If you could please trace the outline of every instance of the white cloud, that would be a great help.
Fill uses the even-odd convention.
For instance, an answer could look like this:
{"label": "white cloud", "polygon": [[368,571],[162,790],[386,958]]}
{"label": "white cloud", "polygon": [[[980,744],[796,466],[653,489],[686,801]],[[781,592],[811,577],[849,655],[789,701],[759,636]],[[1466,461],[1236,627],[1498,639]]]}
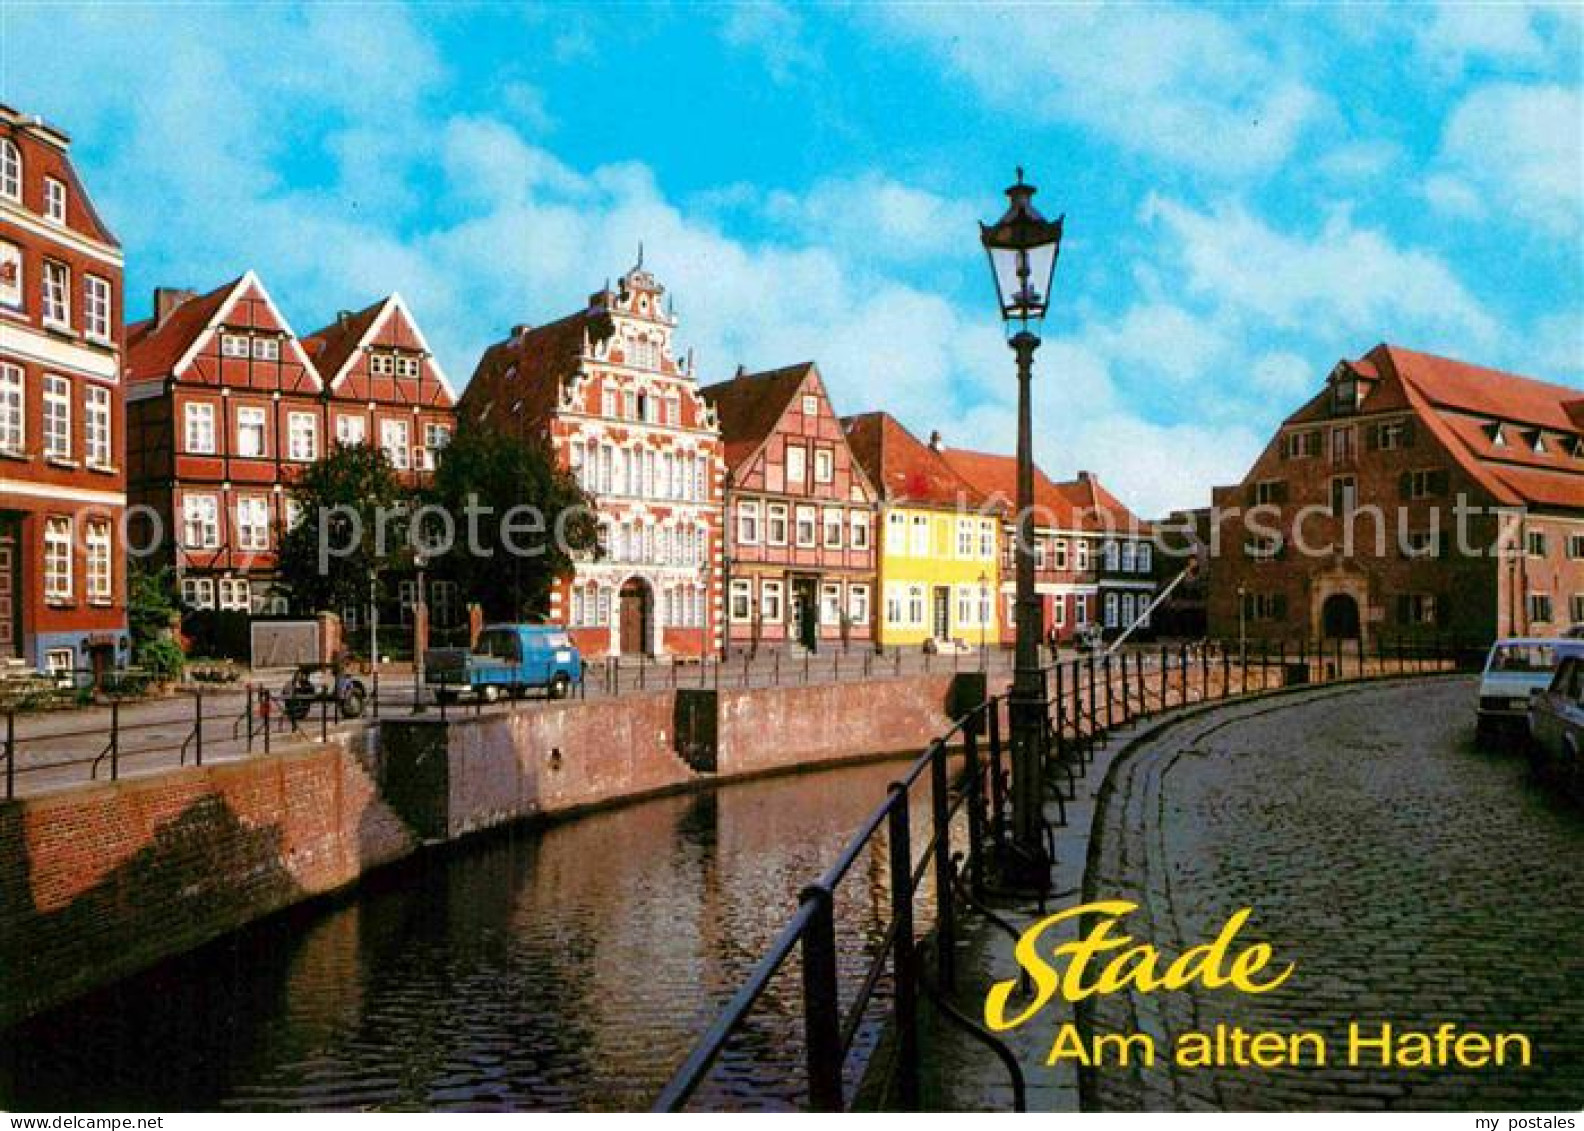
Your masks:
{"label": "white cloud", "polygon": [[1317,372],[1307,359],[1292,352],[1279,351],[1260,355],[1248,370],[1248,376],[1257,391],[1283,403],[1296,404],[1308,393],[1317,392],[1319,381]]}
{"label": "white cloud", "polygon": [[872,171],[858,176],[823,180],[805,192],[772,191],[762,206],[766,216],[800,240],[838,245],[873,263],[913,261],[961,252],[967,233],[975,232],[976,211],[967,201],[947,198]]}
{"label": "white cloud", "polygon": [[787,84],[800,74],[817,68],[818,56],[807,44],[802,18],[792,8],[775,0],[756,0],[756,2],[731,4],[721,28],[721,36],[728,44],[738,48],[751,47],[759,51],[772,82]]}
{"label": "white cloud", "polygon": [[[1483,204],[1483,211],[1537,226],[1551,236],[1576,237],[1584,207],[1584,97],[1578,87],[1490,84],[1470,93],[1451,114],[1444,130],[1439,161],[1440,175],[1430,201],[1455,212],[1466,211],[1474,200]],[[1447,188],[1455,183],[1463,186],[1454,192]]]}
{"label": "white cloud", "polygon": [[1280,60],[1232,22],[1209,10],[1154,6],[1031,5],[1027,6],[883,5],[872,9],[891,33],[934,52],[995,105],[1096,130],[1122,147],[1205,173],[1232,176],[1270,168],[1289,155],[1307,126],[1327,112],[1326,100],[1292,74],[1290,60]]}

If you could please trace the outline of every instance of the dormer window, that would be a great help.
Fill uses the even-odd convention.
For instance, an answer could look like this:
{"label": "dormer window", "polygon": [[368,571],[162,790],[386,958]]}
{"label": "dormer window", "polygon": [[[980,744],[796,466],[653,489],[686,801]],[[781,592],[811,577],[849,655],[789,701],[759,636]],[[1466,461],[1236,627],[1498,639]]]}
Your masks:
{"label": "dormer window", "polygon": [[62,225],[66,223],[66,185],[56,178],[44,177],[44,213],[47,219],[54,223]]}
{"label": "dormer window", "polygon": [[20,152],[14,142],[7,138],[0,140],[0,196],[20,203],[22,195],[22,161]]}
{"label": "dormer window", "polygon": [[1529,435],[1529,440],[1531,449],[1535,454],[1544,455],[1548,452],[1543,433],[1538,429],[1532,431]]}
{"label": "dormer window", "polygon": [[1499,423],[1494,423],[1486,426],[1485,431],[1493,447],[1502,448],[1507,446],[1503,426]]}
{"label": "dormer window", "polygon": [[1338,376],[1333,385],[1333,410],[1338,413],[1353,413],[1358,409],[1360,392],[1359,381],[1350,373],[1343,373]]}
{"label": "dormer window", "polygon": [[1574,458],[1584,458],[1584,438],[1575,438],[1568,442],[1568,454]]}

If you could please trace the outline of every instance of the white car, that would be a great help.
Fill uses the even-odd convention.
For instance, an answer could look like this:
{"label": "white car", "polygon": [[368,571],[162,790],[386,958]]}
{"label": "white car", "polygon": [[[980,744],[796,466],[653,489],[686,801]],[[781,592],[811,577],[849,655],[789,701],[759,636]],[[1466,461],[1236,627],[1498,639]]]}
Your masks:
{"label": "white car", "polygon": [[1557,666],[1560,641],[1556,638],[1512,638],[1498,641],[1492,646],[1481,678],[1477,710],[1477,736],[1486,738],[1503,729],[1526,733],[1531,697],[1549,686]]}

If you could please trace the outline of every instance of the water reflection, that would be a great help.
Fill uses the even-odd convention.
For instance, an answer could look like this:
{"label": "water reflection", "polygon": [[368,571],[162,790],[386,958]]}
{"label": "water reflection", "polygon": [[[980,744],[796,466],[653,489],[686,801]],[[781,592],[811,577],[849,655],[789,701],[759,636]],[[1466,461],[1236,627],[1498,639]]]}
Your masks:
{"label": "water reflection", "polygon": [[[280,917],[0,1036],[0,1107],[99,1110],[246,1108],[632,1109],[644,1107],[786,920],[798,890],[829,863],[899,769],[890,763],[729,786],[715,792],[654,800],[543,830],[517,830],[381,872],[348,900]],[[794,961],[696,1103],[701,1107],[781,1107],[798,1101],[801,1051],[800,986]],[[857,865],[836,906],[844,985],[856,983],[883,930],[889,881],[883,839]]]}

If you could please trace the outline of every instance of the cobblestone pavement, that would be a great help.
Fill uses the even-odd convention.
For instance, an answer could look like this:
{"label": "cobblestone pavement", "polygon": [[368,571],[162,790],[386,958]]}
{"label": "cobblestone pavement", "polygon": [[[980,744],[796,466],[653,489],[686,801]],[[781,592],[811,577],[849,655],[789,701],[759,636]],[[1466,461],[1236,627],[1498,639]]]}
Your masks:
{"label": "cobblestone pavement", "polygon": [[[1151,1033],[1160,1043],[1154,1067],[1098,1068],[1085,1078],[1086,1106],[1109,1110],[1384,1109],[1580,1109],[1584,1089],[1584,818],[1529,782],[1524,759],[1514,749],[1477,750],[1472,743],[1471,680],[1346,689],[1214,712],[1172,727],[1118,764],[1102,803],[1086,885],[1087,898],[1128,899],[1141,905],[1124,923],[1128,933],[1173,954],[1212,938],[1240,907],[1254,909],[1245,936],[1271,942],[1277,959],[1296,963],[1295,974],[1276,991],[1255,997],[1224,990],[1101,997],[1089,1015],[1093,1033]],[[1347,1065],[1347,1026],[1355,1020],[1374,1034],[1382,1021],[1402,1030],[1432,1030],[1444,1021],[1469,1031],[1524,1033],[1533,1041],[1533,1067],[1382,1068],[1374,1058]],[[1176,1035],[1220,1024],[1273,1032],[1318,1031],[1329,1045],[1324,1067],[1178,1068],[1170,1062]]]}

